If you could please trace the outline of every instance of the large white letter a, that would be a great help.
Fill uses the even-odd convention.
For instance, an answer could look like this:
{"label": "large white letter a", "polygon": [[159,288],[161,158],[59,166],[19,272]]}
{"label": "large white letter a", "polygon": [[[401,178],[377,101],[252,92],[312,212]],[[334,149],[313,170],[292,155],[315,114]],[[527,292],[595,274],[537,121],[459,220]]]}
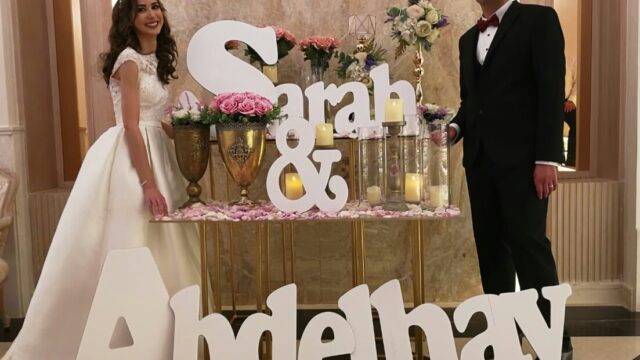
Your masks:
{"label": "large white letter a", "polygon": [[[80,346],[77,360],[89,359],[94,360],[119,359],[156,360],[171,359],[172,355],[171,346],[173,342],[173,318],[169,304],[169,297],[156,265],[148,248],[135,248],[137,249],[117,250],[110,252],[106,258]],[[121,330],[125,322],[128,326],[133,342],[130,346],[123,346]]]}

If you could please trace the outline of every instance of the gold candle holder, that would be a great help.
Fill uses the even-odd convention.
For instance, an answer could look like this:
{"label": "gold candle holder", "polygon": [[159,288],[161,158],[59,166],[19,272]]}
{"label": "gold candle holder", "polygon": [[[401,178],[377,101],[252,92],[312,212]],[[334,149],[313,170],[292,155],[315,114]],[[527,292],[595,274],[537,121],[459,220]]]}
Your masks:
{"label": "gold candle holder", "polygon": [[417,105],[422,104],[423,97],[422,82],[422,78],[424,74],[423,64],[424,64],[423,50],[422,46],[419,42],[416,48],[416,52],[413,60],[414,66],[414,74],[416,81],[416,86],[415,90],[416,94],[416,101]]}

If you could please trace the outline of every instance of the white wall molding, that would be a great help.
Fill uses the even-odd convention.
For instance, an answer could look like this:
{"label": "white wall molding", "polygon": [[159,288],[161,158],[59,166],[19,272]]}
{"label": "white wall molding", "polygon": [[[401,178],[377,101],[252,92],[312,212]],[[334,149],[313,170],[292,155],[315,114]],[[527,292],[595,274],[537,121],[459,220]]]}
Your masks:
{"label": "white wall molding", "polygon": [[26,129],[22,126],[0,126],[0,136],[12,135],[16,133],[24,133]]}
{"label": "white wall molding", "polygon": [[573,292],[567,301],[567,305],[572,306],[622,306],[628,309],[632,308],[628,295],[627,286],[621,282],[603,282],[601,283],[584,283],[570,284]]}
{"label": "white wall molding", "polygon": [[622,121],[623,134],[620,138],[621,145],[624,149],[622,158],[625,184],[624,191],[624,199],[625,215],[623,219],[624,228],[623,237],[623,281],[628,292],[627,297],[631,310],[640,311],[640,239],[637,232],[640,227],[640,213],[637,209],[640,205],[640,193],[638,189],[640,185],[640,158],[638,154],[640,136],[638,124],[638,106],[640,102],[639,75],[640,62],[639,32],[638,21],[640,17],[640,8],[638,0],[625,0],[623,4],[622,30],[624,47],[621,70],[621,93],[625,95],[621,97]]}
{"label": "white wall molding", "polygon": [[19,183],[18,193],[16,199],[15,222],[3,256],[10,266],[10,272],[5,292],[5,308],[9,316],[23,317],[25,313],[32,295],[34,286],[33,281],[31,245],[31,234],[28,201],[28,183],[26,145],[26,136],[23,118],[21,88],[21,63],[19,58],[17,36],[18,28],[15,21],[17,14],[16,0],[0,2],[0,22],[7,25],[3,27],[4,31],[0,35],[0,97],[0,135],[2,139],[0,151],[2,167],[12,172],[17,176]]}

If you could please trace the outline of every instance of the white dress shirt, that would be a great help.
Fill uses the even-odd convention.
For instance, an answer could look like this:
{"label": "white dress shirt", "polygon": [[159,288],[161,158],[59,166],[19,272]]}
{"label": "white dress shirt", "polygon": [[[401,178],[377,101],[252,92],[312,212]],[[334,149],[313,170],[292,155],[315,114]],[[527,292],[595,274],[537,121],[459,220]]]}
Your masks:
{"label": "white dress shirt", "polygon": [[[498,30],[498,26],[489,26],[485,31],[479,33],[478,41],[476,51],[477,60],[482,65],[484,65],[485,60],[493,40]],[[509,0],[495,12],[501,23],[505,14],[514,0]],[[544,161],[536,161],[535,164],[559,166],[559,163]],[[451,124],[452,127],[456,129],[456,139],[460,134],[460,127],[456,124]],[[488,18],[482,17],[482,20],[487,20],[494,16],[492,15]]]}
{"label": "white dress shirt", "polygon": [[[497,32],[498,28],[497,26],[489,26],[485,31],[479,33],[477,48],[476,53],[477,58],[480,64],[483,65],[485,60],[491,44]],[[501,22],[505,14],[512,3],[512,0],[508,0],[503,6],[498,9],[495,13]],[[488,20],[483,15],[482,20]],[[488,18],[490,18],[494,15],[492,15]]]}

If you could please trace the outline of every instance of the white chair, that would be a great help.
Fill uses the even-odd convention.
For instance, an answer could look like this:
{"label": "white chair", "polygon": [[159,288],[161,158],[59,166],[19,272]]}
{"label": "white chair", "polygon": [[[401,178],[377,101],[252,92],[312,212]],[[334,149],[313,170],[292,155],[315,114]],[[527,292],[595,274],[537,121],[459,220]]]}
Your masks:
{"label": "white chair", "polygon": [[15,205],[15,201],[17,189],[17,182],[16,178],[13,174],[0,170],[0,318],[5,328],[9,328],[10,318],[5,314],[4,305],[4,289],[9,273],[9,266],[6,261],[2,258],[6,241],[12,224]]}

